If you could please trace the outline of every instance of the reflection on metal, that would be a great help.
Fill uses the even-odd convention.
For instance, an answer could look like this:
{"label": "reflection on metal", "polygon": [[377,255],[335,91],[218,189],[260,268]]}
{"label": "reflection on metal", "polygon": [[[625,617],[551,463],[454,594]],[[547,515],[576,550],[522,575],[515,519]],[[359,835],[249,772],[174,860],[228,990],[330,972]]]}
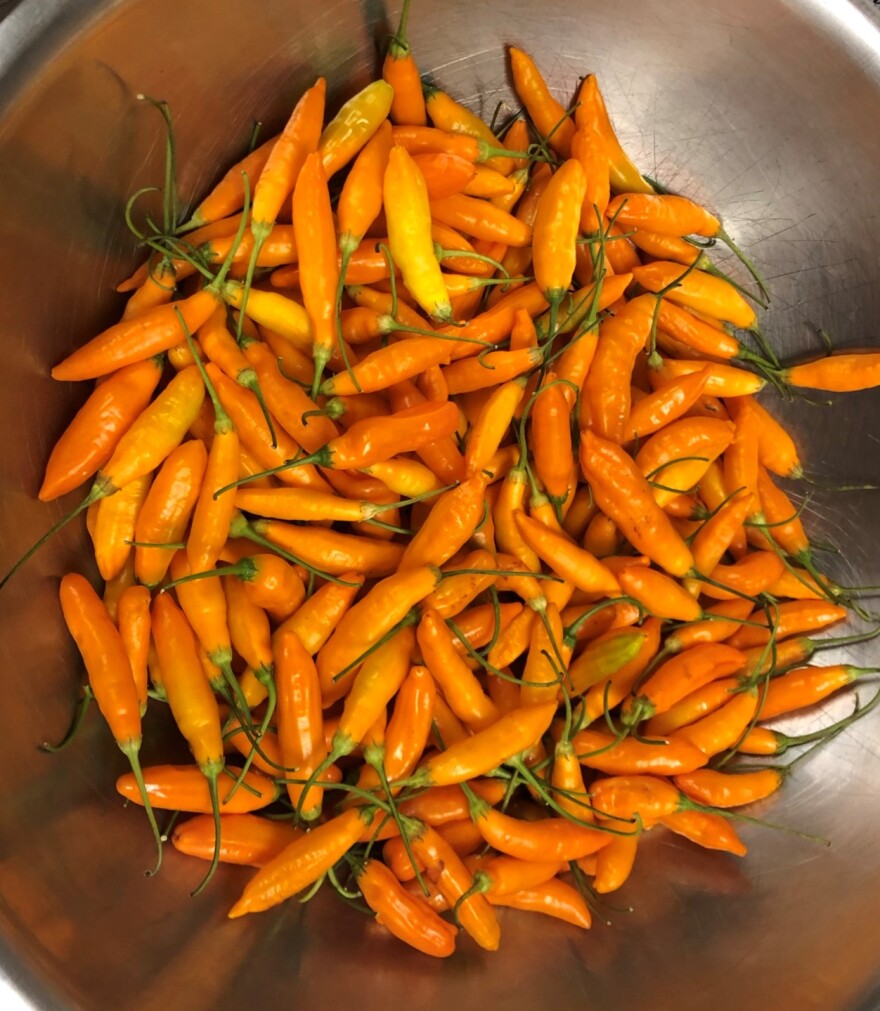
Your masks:
{"label": "reflection on metal", "polygon": [[[780,796],[754,813],[834,840],[831,850],[753,826],[743,830],[752,851],[744,861],[690,849],[678,840],[652,832],[621,903],[636,907],[585,934],[522,914],[505,915],[502,952],[486,958],[464,942],[459,956],[439,966],[397,945],[331,897],[231,924],[223,916],[249,872],[226,868],[198,901],[186,895],[203,870],[169,852],[161,877],[145,880],[151,841],[142,817],[121,807],[112,785],[125,763],[94,713],[78,743],[61,758],[40,754],[35,745],[63,730],[76,697],[78,667],[60,623],[56,595],[59,574],[87,564],[84,533],[72,528],[21,572],[0,599],[0,669],[3,673],[3,732],[0,736],[0,963],[35,1007],[113,1011],[208,1011],[259,1006],[386,1008],[402,995],[416,1008],[608,1011],[740,1011],[746,1007],[827,1011],[878,1006],[880,889],[880,721],[868,719],[801,770]],[[34,502],[48,447],[85,393],[48,380],[49,366],[120,312],[113,286],[132,267],[134,252],[121,217],[127,195],[162,176],[157,117],[134,98],[141,91],[170,101],[177,122],[183,193],[196,195],[247,142],[254,117],[278,126],[305,83],[324,72],[333,104],[364,83],[375,66],[375,46],[387,30],[380,0],[181,2],[177,0],[26,0],[0,27],[0,385],[0,570],[63,510]],[[880,64],[869,2],[777,0],[504,0],[437,0],[415,4],[411,36],[421,67],[452,93],[491,114],[498,100],[510,103],[503,44],[524,43],[566,100],[584,71],[598,71],[621,136],[644,168],[669,186],[709,202],[769,279],[775,296],[765,327],[787,357],[821,351],[813,330],[823,325],[841,346],[877,342],[880,313]],[[834,410],[767,397],[798,433],[808,466],[834,480],[867,481],[880,475],[880,396],[870,393],[841,399]],[[815,539],[837,543],[845,556],[824,555],[834,577],[848,584],[880,582],[876,497],[818,494],[808,516]],[[877,646],[868,643],[851,654],[855,662],[877,663]],[[161,733],[162,712],[148,715],[149,736]],[[813,727],[822,716],[807,716],[796,728]],[[843,700],[829,708],[839,717],[851,703]]]}

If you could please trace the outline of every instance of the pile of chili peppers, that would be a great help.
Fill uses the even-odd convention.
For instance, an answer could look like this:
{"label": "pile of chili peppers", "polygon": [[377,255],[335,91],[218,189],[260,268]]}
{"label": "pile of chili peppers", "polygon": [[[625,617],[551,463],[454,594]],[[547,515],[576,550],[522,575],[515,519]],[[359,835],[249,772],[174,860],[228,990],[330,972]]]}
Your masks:
{"label": "pile of chili peppers", "polygon": [[[557,102],[526,52],[510,49],[512,79],[523,108],[497,131],[420,76],[405,37],[405,16],[377,79],[326,122],[322,78],[300,98],[282,133],[250,151],[180,224],[170,157],[162,224],[137,229],[151,256],[119,290],[131,293],[121,319],[51,370],[57,380],[99,382],[51,453],[39,498],[48,503],[92,480],[91,490],[65,521],[84,511],[104,587],[103,600],[81,574],[61,579],[61,608],[89,675],[83,703],[93,696],[131,767],[116,789],[146,810],[162,855],[156,808],[184,813],[171,835],[178,851],[212,862],[203,887],[220,861],[256,867],[229,916],[258,912],[327,882],[402,940],[428,955],[449,956],[462,930],[486,950],[499,947],[498,906],[538,912],[589,928],[592,899],[625,883],[645,833],[664,827],[701,846],[743,856],[735,809],[776,792],[792,768],[769,761],[793,746],[833,736],[878,700],[809,738],[793,738],[765,724],[848,687],[864,669],[807,664],[818,649],[860,639],[815,639],[811,635],[848,617],[851,599],[818,570],[797,508],[776,481],[804,476],[794,441],[754,396],[766,385],[848,391],[880,382],[880,354],[839,354],[783,369],[755,321],[765,290],[752,295],[715,268],[706,251],[717,240],[734,247],[715,215],[643,177],[618,143],[594,75],[584,79],[571,110]],[[165,703],[192,752],[193,765],[139,767],[142,719]]]}

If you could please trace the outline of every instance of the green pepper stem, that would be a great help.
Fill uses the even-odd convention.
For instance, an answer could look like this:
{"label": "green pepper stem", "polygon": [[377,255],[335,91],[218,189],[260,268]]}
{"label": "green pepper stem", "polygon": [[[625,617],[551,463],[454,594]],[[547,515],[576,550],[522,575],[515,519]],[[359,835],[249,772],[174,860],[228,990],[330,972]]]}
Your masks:
{"label": "green pepper stem", "polygon": [[148,876],[153,876],[159,872],[162,863],[163,849],[161,836],[145,784],[139,758],[140,738],[119,744],[120,749],[127,757],[137,784],[146,815],[155,838],[157,850],[157,858],[154,867],[146,872]]}

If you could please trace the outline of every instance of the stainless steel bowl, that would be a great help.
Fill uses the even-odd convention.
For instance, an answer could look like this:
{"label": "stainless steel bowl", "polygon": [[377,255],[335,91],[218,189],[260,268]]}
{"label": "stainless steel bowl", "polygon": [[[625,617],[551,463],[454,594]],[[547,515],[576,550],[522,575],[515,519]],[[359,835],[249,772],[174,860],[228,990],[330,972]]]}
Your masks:
{"label": "stainless steel bowl", "polygon": [[[880,719],[867,720],[807,764],[781,794],[754,814],[832,839],[831,848],[767,829],[745,828],[751,852],[745,861],[694,850],[659,832],[645,846],[634,878],[607,917],[586,935],[522,914],[505,915],[503,952],[489,958],[465,943],[458,957],[440,966],[389,941],[329,896],[230,924],[223,915],[247,873],[226,868],[198,901],[187,896],[203,870],[169,851],[161,877],[145,879],[151,844],[143,818],[123,809],[112,785],[124,762],[96,715],[63,758],[39,753],[37,743],[62,733],[76,696],[78,662],[59,621],[57,577],[87,564],[82,530],[72,528],[39,555],[0,597],[3,703],[0,737],[0,969],[27,1001],[40,1008],[129,1009],[311,1008],[349,1006],[371,1011],[403,998],[416,1008],[578,1009],[736,1011],[746,1007],[827,1011],[880,1008],[880,846]],[[63,510],[36,504],[34,496],[48,449],[85,393],[49,380],[49,366],[119,313],[113,287],[135,260],[121,215],[128,194],[161,177],[161,139],[156,114],[134,99],[138,91],[169,99],[175,114],[184,193],[197,195],[246,142],[253,118],[277,125],[306,82],[323,73],[335,104],[365,82],[376,66],[376,45],[397,15],[377,1],[217,0],[25,0],[0,27],[0,210],[2,481],[0,570]],[[623,140],[642,166],[665,183],[714,206],[772,283],[774,302],[765,327],[788,356],[817,350],[816,327],[825,326],[840,345],[876,343],[880,301],[880,18],[870,0],[668,0],[416,1],[411,34],[421,67],[455,95],[491,115],[497,101],[510,101],[503,46],[516,41],[531,50],[561,97],[570,97],[580,73],[598,71]],[[833,481],[863,481],[880,476],[880,396],[869,393],[840,399],[835,409],[767,398],[798,434],[809,468]],[[812,535],[844,550],[825,556],[833,575],[847,583],[880,582],[876,495],[817,493],[808,510]],[[866,646],[850,656],[876,664],[879,650]],[[825,717],[816,713],[799,722],[812,728]]]}

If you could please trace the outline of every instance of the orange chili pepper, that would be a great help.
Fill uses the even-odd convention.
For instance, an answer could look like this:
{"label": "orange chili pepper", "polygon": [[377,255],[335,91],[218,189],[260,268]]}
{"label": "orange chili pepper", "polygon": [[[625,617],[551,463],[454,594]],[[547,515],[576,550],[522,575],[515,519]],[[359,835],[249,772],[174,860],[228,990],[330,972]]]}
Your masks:
{"label": "orange chili pepper", "polygon": [[752,609],[751,601],[738,598],[711,606],[705,610],[706,620],[691,622],[668,635],[664,643],[664,650],[671,653],[680,651],[698,643],[711,642],[720,642],[730,638],[740,627],[742,621],[747,619]]}
{"label": "orange chili pepper", "polygon": [[129,761],[134,791],[144,807],[157,844],[156,871],[161,866],[162,854],[161,841],[139,759],[142,738],[139,693],[123,638],[115,627],[104,605],[85,578],[77,574],[68,574],[62,578],[59,590],[60,601],[65,622],[83,659],[92,693],[117,745]]}
{"label": "orange chili pepper", "polygon": [[729,808],[742,806],[763,799],[776,791],[783,783],[785,776],[783,770],[769,768],[751,772],[737,773],[725,773],[706,769],[675,777],[674,783],[686,796],[699,803],[718,808]]}
{"label": "orange chili pepper", "polygon": [[780,476],[796,479],[801,477],[803,473],[797,448],[791,436],[786,430],[760,403],[750,396],[734,398],[728,406],[734,419],[739,412],[746,411],[757,415],[758,423],[759,462],[769,471]]}
{"label": "orange chili pepper", "polygon": [[598,851],[608,844],[612,837],[607,833],[560,818],[550,818],[532,822],[514,818],[490,807],[480,800],[473,805],[473,818],[486,842],[501,853],[523,860],[544,861],[566,861],[578,859]]}
{"label": "orange chili pepper", "polygon": [[656,390],[634,405],[624,426],[622,441],[628,442],[636,438],[643,438],[650,435],[686,414],[702,395],[709,378],[709,368],[686,375],[659,386]]}
{"label": "orange chili pepper", "polygon": [[852,392],[876,387],[880,382],[880,355],[866,349],[861,351],[848,353],[835,353],[814,361],[790,367],[781,371],[780,378],[790,386],[811,388],[834,392]]}
{"label": "orange chili pepper", "polygon": [[545,606],[543,611],[532,623],[528,654],[522,676],[521,701],[524,706],[555,700],[560,689],[563,660],[563,625],[558,607],[552,603]]}
{"label": "orange chili pepper", "polygon": [[618,578],[622,591],[642,603],[648,612],[660,618],[682,621],[695,621],[701,616],[702,610],[699,604],[681,585],[662,573],[652,569],[640,566],[630,566],[619,573]]}
{"label": "orange chili pepper", "polygon": [[592,730],[581,730],[572,740],[579,762],[586,767],[599,770],[610,775],[656,774],[669,776],[692,771],[705,765],[709,757],[685,739],[677,738],[654,738],[642,740],[631,738],[620,740],[606,731]]}
{"label": "orange chili pepper", "polygon": [[670,740],[686,741],[701,751],[707,756],[713,756],[735,746],[746,731],[758,711],[759,700],[757,692],[753,689],[732,694],[718,709],[677,730],[670,736]]}
{"label": "orange chili pepper", "polygon": [[654,300],[649,296],[640,296],[627,304],[622,311],[602,324],[599,330],[598,344],[584,384],[583,397],[590,426],[600,437],[619,443],[623,441],[626,423],[630,412],[630,379],[636,356],[644,346],[650,333]]}
{"label": "orange chili pepper", "polygon": [[150,642],[151,627],[150,614],[150,594],[148,588],[141,586],[133,585],[128,587],[121,593],[117,605],[116,621],[130,665],[138,696],[140,714],[143,716],[147,706],[148,671],[147,666]]}
{"label": "orange chili pepper", "polygon": [[673,576],[681,577],[693,568],[693,557],[687,546],[673,528],[669,519],[660,509],[650,486],[630,457],[611,441],[603,440],[588,430],[582,433],[579,456],[582,469],[592,489],[601,510],[615,522],[633,546]]}
{"label": "orange chili pepper", "polygon": [[[433,787],[401,802],[399,806],[401,814],[412,817],[435,827],[442,826],[469,818],[468,798],[462,788],[458,784],[440,787]],[[505,786],[500,780],[484,779],[476,779],[468,782],[468,788],[488,804],[495,805],[501,801],[505,793]],[[441,702],[441,696],[437,696],[437,701]]]}
{"label": "orange chili pepper", "polygon": [[185,341],[185,331],[195,334],[199,328],[212,314],[218,303],[217,291],[209,287],[171,305],[162,305],[133,319],[123,321],[109,328],[75,351],[52,369],[51,376],[58,381],[73,381],[96,378],[133,364],[144,361]]}
{"label": "orange chili pepper", "polygon": [[428,825],[421,825],[411,838],[411,845],[416,856],[421,858],[440,891],[452,907],[457,909],[458,921],[480,946],[487,950],[497,950],[500,943],[500,928],[492,908],[484,895],[470,890],[474,880],[461,859],[437,831]]}
{"label": "orange chili pepper", "polygon": [[490,771],[503,762],[532,746],[548,728],[555,712],[555,702],[522,707],[500,717],[495,723],[464,740],[451,745],[445,751],[433,756],[414,773],[409,782],[414,786],[441,786],[466,781]]}
{"label": "orange chili pepper", "polygon": [[[212,815],[212,801],[210,784],[198,765],[156,765],[143,769],[147,794],[154,809]],[[278,800],[281,791],[277,784],[259,772],[249,770],[241,782],[243,787],[227,798],[221,798],[219,809],[222,815],[248,813],[265,808]],[[143,805],[134,776],[128,772],[116,780],[116,791],[128,801]],[[224,773],[231,777],[239,770],[229,767]],[[220,849],[223,844],[221,827]],[[215,850],[217,834],[214,830]]]}
{"label": "orange chili pepper", "polygon": [[[285,201],[295,189],[308,155],[316,150],[320,136],[325,104],[326,81],[320,76],[314,85],[302,95],[272,149],[254,188],[251,216],[251,231],[253,235],[255,254],[266,239]],[[299,227],[299,216],[295,214],[294,217]],[[257,262],[254,254],[251,263]]]}
{"label": "orange chili pepper", "polygon": [[97,503],[93,536],[96,563],[102,578],[108,581],[114,579],[123,569],[131,551],[131,542],[134,538],[137,520],[150,486],[150,476],[144,476],[127,483],[114,495],[100,499]]}
{"label": "orange chili pepper", "polygon": [[617,836],[605,847],[598,852],[596,859],[596,873],[592,888],[599,894],[608,894],[621,888],[631,874],[637,852],[639,840],[638,833],[631,836],[622,835]]}
{"label": "orange chili pepper", "polygon": [[[221,818],[221,833],[220,862],[243,866],[262,867],[291,843],[302,836],[302,831],[289,824],[250,814],[223,814]],[[213,819],[206,815],[198,815],[175,826],[170,839],[176,850],[190,856],[210,860],[216,845],[216,837]]]}
{"label": "orange chili pepper", "polygon": [[624,713],[624,720],[633,725],[656,714],[661,714],[672,708],[674,704],[704,685],[739,671],[745,666],[746,658],[740,651],[724,643],[698,644],[674,656],[660,665],[640,688],[638,695]]}
{"label": "orange chili pepper", "polygon": [[423,126],[427,123],[426,111],[419,71],[412,55],[407,33],[410,0],[404,0],[396,33],[390,38],[382,68],[382,78],[393,90],[389,114],[394,123]]}
{"label": "orange chili pepper", "polygon": [[402,887],[390,870],[377,860],[370,860],[355,869],[355,879],[366,902],[375,913],[377,922],[386,927],[392,934],[423,953],[437,957],[447,957],[454,952],[457,928],[443,920],[423,899],[409,893]]}
{"label": "orange chili pepper", "polygon": [[662,823],[665,827],[704,848],[719,850],[738,856],[745,856],[748,848],[739,838],[727,819],[714,813],[693,810],[675,812],[662,819]]}
{"label": "orange chili pepper", "polygon": [[709,237],[717,235],[720,229],[720,221],[699,205],[684,197],[667,194],[650,194],[629,193],[613,198],[607,210],[625,230],[637,228],[664,235],[683,236],[694,234]]}
{"label": "orange chili pepper", "polygon": [[227,683],[232,684],[232,646],[227,621],[226,600],[219,580],[211,579],[189,581],[185,579],[192,574],[185,551],[178,551],[171,561],[171,575],[173,580],[180,581],[175,589],[178,601],[200,644],[211,662],[225,674]]}
{"label": "orange chili pepper", "polygon": [[709,376],[705,389],[705,394],[721,397],[736,397],[758,393],[766,384],[766,380],[754,373],[722,363],[713,363],[707,364],[705,360],[692,360],[664,358],[660,367],[652,371],[652,383],[656,380],[658,384],[680,376],[709,368]]}
{"label": "orange chili pepper", "polygon": [[538,200],[532,238],[533,264],[536,282],[545,295],[554,313],[571,283],[575,267],[575,253],[580,210],[583,205],[586,191],[586,177],[580,161],[571,157],[554,174]]}
{"label": "orange chili pepper", "polygon": [[434,709],[437,693],[433,678],[425,666],[413,666],[397,694],[392,715],[387,727],[384,748],[384,764],[386,776],[390,781],[405,778],[413,771],[426,746],[431,731]]}
{"label": "orange chili pepper", "polygon": [[[232,420],[243,446],[267,469],[272,469],[297,456],[299,448],[296,442],[275,424],[276,444],[273,448],[271,437],[255,395],[229,379],[210,362],[205,369],[224,407]],[[285,484],[307,487],[328,491],[329,487],[313,466],[303,465],[296,468],[279,470],[276,475]],[[271,398],[268,385],[261,381],[264,394]]]}
{"label": "orange chili pepper", "polygon": [[530,548],[557,573],[587,593],[615,594],[620,592],[619,584],[613,574],[592,555],[569,540],[565,534],[552,530],[518,510],[513,516],[521,535]]}
{"label": "orange chili pepper", "polygon": [[685,417],[667,426],[648,440],[635,456],[635,463],[647,479],[655,481],[654,498],[662,508],[679,494],[687,492],[700,481],[712,462],[729,447],[735,436],[735,429],[731,422],[713,419]]}
{"label": "orange chili pepper", "polygon": [[514,87],[538,133],[544,137],[555,151],[565,158],[569,157],[575,127],[564,108],[553,98],[544,80],[531,57],[521,49],[511,46],[509,50]]}
{"label": "orange chili pepper", "polygon": [[578,126],[572,138],[571,147],[572,157],[577,158],[583,167],[586,183],[585,195],[580,215],[580,230],[588,235],[598,231],[610,199],[610,179],[608,149],[604,138],[595,123],[588,122]]}
{"label": "orange chili pepper", "polygon": [[201,890],[211,878],[219,861],[220,811],[218,779],[225,765],[220,716],[216,699],[205,677],[193,633],[183,614],[167,594],[160,594],[152,604],[152,628],[163,679],[163,688],[175,723],[190,747],[199,768],[207,781],[214,815],[217,844],[211,866],[197,891]]}
{"label": "orange chili pepper", "polygon": [[599,132],[605,141],[609,165],[611,187],[618,193],[654,193],[653,187],[642,176],[622,148],[611,123],[595,75],[588,75],[581,86],[575,111],[575,121],[579,129],[589,125]]}
{"label": "orange chili pepper", "polygon": [[494,905],[504,906],[523,911],[542,913],[565,922],[573,926],[589,929],[592,922],[591,913],[583,897],[574,887],[556,879],[552,879],[543,883],[522,890],[518,892],[499,896],[489,893],[489,901]]}
{"label": "orange chili pepper", "polygon": [[484,475],[478,474],[437,498],[419,530],[406,547],[400,565],[401,570],[427,565],[440,565],[454,555],[467,541],[473,533],[483,514],[486,482]]}
{"label": "orange chili pepper", "polygon": [[853,682],[861,675],[874,672],[874,668],[860,668],[845,663],[826,667],[805,667],[793,670],[769,682],[761,705],[761,720],[767,720],[813,705]]}
{"label": "orange chili pepper", "polygon": [[556,374],[551,371],[546,374],[542,385],[535,395],[531,412],[531,432],[536,471],[549,497],[554,501],[562,501],[567,497],[572,458],[572,443],[570,421],[570,406],[566,394],[566,386],[558,380]]}
{"label": "orange chili pepper", "polygon": [[718,565],[752,508],[753,493],[744,488],[731,496],[712,517],[703,523],[692,542],[691,547],[694,557],[694,567],[697,572],[711,573]]}
{"label": "orange chili pepper", "polygon": [[[651,776],[603,777],[593,783],[590,790],[594,811],[610,818],[634,820],[638,815],[644,828],[649,828],[680,808],[681,794],[668,780]],[[703,769],[686,777],[690,779],[706,774]]]}
{"label": "orange chili pepper", "polygon": [[[245,193],[243,175],[252,180],[258,178],[279,137],[274,136],[249,153],[229,169],[209,194],[198,205],[184,228],[194,228],[217,222],[243,207]],[[196,232],[190,234],[191,241],[204,241],[204,237]]]}
{"label": "orange chili pepper", "polygon": [[424,565],[387,577],[377,584],[343,616],[330,640],[318,656],[318,667],[323,690],[327,691],[337,675],[357,660],[366,651],[388,633],[409,613],[412,608],[434,590],[439,581],[440,573],[435,567]]}
{"label": "orange chili pepper", "polygon": [[147,406],[162,374],[162,362],[152,358],[122,368],[98,386],[68,426],[52,450],[38,496],[44,502],[52,501],[79,486],[108,462],[124,433]]}
{"label": "orange chili pepper", "polygon": [[[294,632],[288,631],[276,637],[274,645],[276,687],[278,695],[276,715],[279,742],[284,765],[295,772],[295,779],[307,779],[316,770],[326,756],[323,728],[321,693],[317,671],[311,656]],[[287,781],[288,797],[305,820],[311,821],[320,816],[323,796],[323,786],[312,786],[304,797],[302,784]]]}
{"label": "orange chili pepper", "polygon": [[298,526],[270,520],[258,520],[253,525],[254,531],[273,544],[289,552],[295,552],[298,561],[331,575],[340,576],[345,572],[356,571],[369,578],[389,575],[396,570],[404,550],[400,545],[342,533],[316,526]]}
{"label": "orange chili pepper", "polygon": [[729,360],[747,356],[737,339],[722,329],[711,325],[692,313],[665,297],[660,300],[658,315],[658,327],[694,353]]}
{"label": "orange chili pepper", "polygon": [[508,246],[523,247],[530,245],[532,237],[532,229],[525,223],[501,208],[474,197],[459,193],[440,199],[430,200],[430,215],[437,221],[474,238],[503,243]]}
{"label": "orange chili pepper", "polygon": [[196,439],[186,442],[171,452],[159,470],[149,490],[137,517],[134,534],[135,546],[135,573],[141,583],[151,588],[157,586],[164,577],[175,551],[173,547],[152,547],[147,545],[174,544],[182,539],[199,495],[207,460],[204,444]]}
{"label": "orange chili pepper", "polygon": [[717,565],[710,574],[713,583],[702,582],[699,587],[705,595],[717,599],[728,600],[738,595],[756,596],[763,592],[779,578],[785,570],[784,562],[777,553],[770,551],[756,551],[747,555],[732,565]]}
{"label": "orange chili pepper", "polygon": [[[485,142],[490,148],[501,149],[502,144],[488,126],[474,113],[454,100],[440,89],[427,85],[424,89],[427,111],[435,127],[448,133],[469,135]],[[514,169],[513,160],[509,158],[496,157],[488,160],[486,164],[498,172],[507,175]],[[509,135],[504,146],[518,151],[523,149],[510,146]]]}
{"label": "orange chili pepper", "polygon": [[448,704],[457,717],[469,726],[479,731],[497,721],[500,714],[474,675],[456,651],[453,642],[453,637],[441,616],[434,610],[426,609],[417,628],[417,639],[424,663],[439,686]]}
{"label": "orange chili pepper", "polygon": [[241,897],[230,910],[228,916],[234,918],[274,906],[311,884],[335,865],[359,839],[365,823],[362,812],[356,809],[350,809],[295,840],[272,860],[259,870],[246,887]]}
{"label": "orange chili pepper", "polygon": [[310,322],[313,341],[312,354],[315,365],[315,376],[312,387],[313,398],[319,386],[322,374],[336,344],[336,301],[339,276],[336,235],[327,180],[321,154],[314,152],[307,156],[293,190],[293,215],[301,238],[299,256],[299,279],[305,307]]}
{"label": "orange chili pepper", "polygon": [[[729,282],[699,269],[694,270],[669,261],[656,261],[648,265],[635,267],[632,271],[635,280],[649,291],[656,292],[665,291],[666,297],[671,301],[730,322],[735,326],[745,329],[754,328],[756,319],[755,311]],[[677,286],[669,287],[677,282]]]}
{"label": "orange chili pepper", "polygon": [[417,376],[433,365],[444,365],[449,362],[452,351],[450,342],[428,337],[416,337],[396,342],[369,354],[349,371],[339,373],[322,384],[321,393],[328,397],[363,394],[384,390],[398,382]]}

